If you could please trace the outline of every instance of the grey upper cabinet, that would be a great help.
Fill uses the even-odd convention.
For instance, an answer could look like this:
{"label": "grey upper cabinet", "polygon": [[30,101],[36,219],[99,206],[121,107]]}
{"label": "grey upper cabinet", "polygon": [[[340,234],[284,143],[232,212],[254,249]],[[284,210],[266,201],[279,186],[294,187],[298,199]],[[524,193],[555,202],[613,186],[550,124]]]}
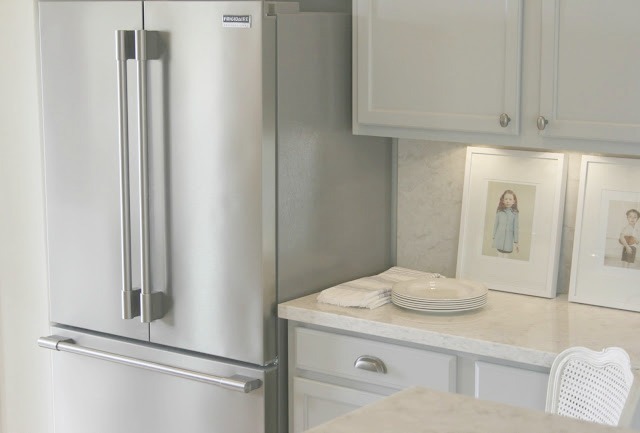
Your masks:
{"label": "grey upper cabinet", "polygon": [[540,135],[547,137],[562,137],[629,142],[640,142],[640,26],[640,2],[633,0],[543,0],[542,7],[541,69],[540,92]]}
{"label": "grey upper cabinet", "polygon": [[640,155],[640,58],[637,51],[640,44],[640,2],[633,0],[490,0],[479,2],[468,0],[354,0],[353,55],[353,129],[356,134],[533,148],[588,151]]}
{"label": "grey upper cabinet", "polygon": [[510,135],[519,133],[519,112],[522,27],[522,0],[487,0],[480,2],[471,0],[353,0],[354,24],[354,129],[356,133],[402,137],[414,137],[417,130],[436,130],[476,132]]}

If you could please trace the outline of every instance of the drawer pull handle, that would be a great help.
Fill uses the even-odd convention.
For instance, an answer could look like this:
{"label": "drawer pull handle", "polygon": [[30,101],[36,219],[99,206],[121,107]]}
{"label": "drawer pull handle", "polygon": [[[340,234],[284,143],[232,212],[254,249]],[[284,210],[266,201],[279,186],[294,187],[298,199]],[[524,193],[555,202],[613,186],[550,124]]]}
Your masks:
{"label": "drawer pull handle", "polygon": [[361,369],[373,372],[386,374],[387,370],[384,362],[380,359],[374,356],[362,355],[357,358],[354,364],[355,368]]}

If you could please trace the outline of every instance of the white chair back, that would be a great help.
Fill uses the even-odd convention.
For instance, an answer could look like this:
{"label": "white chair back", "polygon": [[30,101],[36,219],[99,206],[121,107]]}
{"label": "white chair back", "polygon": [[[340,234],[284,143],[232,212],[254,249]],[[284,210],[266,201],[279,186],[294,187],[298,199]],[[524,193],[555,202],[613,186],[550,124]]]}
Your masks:
{"label": "white chair back", "polygon": [[572,347],[562,352],[556,357],[551,368],[547,393],[546,406],[547,412],[608,425],[618,425],[630,393],[634,378],[628,354],[623,349],[615,347],[607,348],[599,352],[582,347]]}

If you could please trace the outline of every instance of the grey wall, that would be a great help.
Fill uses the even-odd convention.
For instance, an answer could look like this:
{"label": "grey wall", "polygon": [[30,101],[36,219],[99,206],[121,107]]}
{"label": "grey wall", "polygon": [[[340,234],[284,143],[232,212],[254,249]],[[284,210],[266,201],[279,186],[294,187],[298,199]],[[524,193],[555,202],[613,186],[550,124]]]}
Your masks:
{"label": "grey wall", "polygon": [[[455,277],[466,154],[467,145],[447,142],[434,142],[400,139],[398,143],[397,206],[397,265],[414,269],[435,272],[451,277]],[[569,160],[568,176],[558,280],[558,293],[566,293],[568,289],[576,214],[581,154],[575,153],[566,153]]]}

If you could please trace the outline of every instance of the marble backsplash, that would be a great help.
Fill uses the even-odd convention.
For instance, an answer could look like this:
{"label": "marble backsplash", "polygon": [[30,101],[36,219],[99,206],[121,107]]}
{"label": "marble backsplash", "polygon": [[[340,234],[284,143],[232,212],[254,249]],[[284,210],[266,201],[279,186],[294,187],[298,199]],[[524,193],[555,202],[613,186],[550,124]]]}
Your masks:
{"label": "marble backsplash", "polygon": [[[397,200],[397,265],[430,272],[437,272],[450,277],[455,277],[467,144],[399,139],[398,143]],[[577,203],[581,158],[581,154],[567,152],[568,162],[568,174],[564,213],[557,289],[557,293],[567,293],[569,286],[570,272]]]}

